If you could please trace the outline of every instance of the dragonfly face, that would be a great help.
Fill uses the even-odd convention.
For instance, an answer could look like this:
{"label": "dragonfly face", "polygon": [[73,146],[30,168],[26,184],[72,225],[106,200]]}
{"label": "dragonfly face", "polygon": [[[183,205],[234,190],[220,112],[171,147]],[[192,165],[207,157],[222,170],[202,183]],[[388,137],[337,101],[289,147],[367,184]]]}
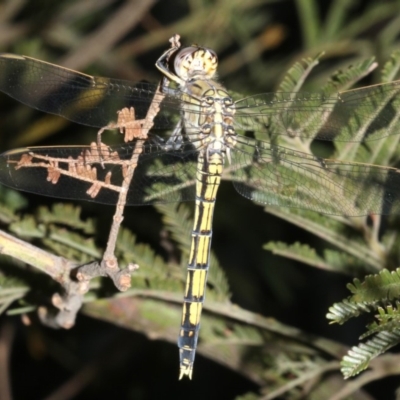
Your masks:
{"label": "dragonfly face", "polygon": [[[0,56],[0,90],[30,106],[46,112],[57,114],[79,123],[100,128],[106,127],[123,107],[133,107],[136,120],[144,120],[141,129],[152,129],[145,138],[136,138],[133,142],[110,148],[106,146],[29,148],[10,151],[0,156],[0,182],[17,189],[61,198],[82,199],[116,205],[122,182],[127,178],[130,164],[135,163],[134,180],[126,194],[126,205],[137,205],[188,200],[195,200],[195,215],[184,300],[184,306],[178,342],[180,350],[180,376],[191,376],[192,372],[208,269],[214,207],[218,188],[223,175],[232,181],[237,191],[244,196],[259,203],[278,206],[304,208],[322,213],[352,216],[399,212],[400,173],[393,168],[315,157],[308,148],[313,139],[355,142],[374,140],[400,132],[400,81],[348,91],[331,96],[325,94],[265,93],[236,100],[214,79],[218,59],[214,52],[205,48],[193,46],[185,49],[174,48],[166,52],[155,64],[165,77],[162,97],[157,97],[158,85],[94,77],[27,57],[4,54]],[[158,110],[153,119],[146,126],[146,115],[155,102]],[[174,72],[168,67],[167,58],[175,55]],[[304,152],[290,146],[290,140],[296,140]],[[289,144],[286,148],[275,143],[280,140]],[[171,133],[164,139],[158,133],[164,131]]]}
{"label": "dragonfly face", "polygon": [[184,85],[191,80],[208,80],[213,79],[217,71],[218,59],[217,54],[212,50],[204,47],[192,46],[181,50],[176,54],[174,62],[174,69],[176,76],[182,80],[181,83]]}

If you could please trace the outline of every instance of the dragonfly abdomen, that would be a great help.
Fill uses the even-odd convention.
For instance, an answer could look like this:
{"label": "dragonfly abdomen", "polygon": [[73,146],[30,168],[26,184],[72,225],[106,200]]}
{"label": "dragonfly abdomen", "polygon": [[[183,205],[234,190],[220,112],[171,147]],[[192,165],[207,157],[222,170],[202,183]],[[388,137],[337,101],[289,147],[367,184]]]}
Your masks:
{"label": "dragonfly abdomen", "polygon": [[220,184],[223,165],[223,157],[222,153],[216,153],[206,157],[206,151],[200,153],[198,159],[198,167],[196,177],[196,196],[194,226],[193,225],[192,236],[185,291],[181,325],[178,341],[178,345],[180,353],[180,379],[186,375],[191,379],[200,326],[201,313],[205,296],[205,292],[210,259],[210,253],[212,234],[212,223],[215,206],[216,194]]}

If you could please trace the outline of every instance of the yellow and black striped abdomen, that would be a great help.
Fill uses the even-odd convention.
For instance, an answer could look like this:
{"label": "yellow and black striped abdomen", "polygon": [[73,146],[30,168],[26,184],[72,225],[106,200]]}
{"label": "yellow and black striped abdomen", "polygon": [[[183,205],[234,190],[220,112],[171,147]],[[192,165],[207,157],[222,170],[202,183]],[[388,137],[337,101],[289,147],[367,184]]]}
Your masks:
{"label": "yellow and black striped abdomen", "polygon": [[194,226],[192,232],[192,237],[185,291],[181,327],[179,334],[178,343],[180,355],[180,379],[185,375],[191,378],[192,374],[196,348],[199,332],[202,307],[205,297],[205,292],[209,263],[212,232],[212,223],[217,190],[220,184],[223,165],[223,155],[219,152],[206,157],[205,152],[200,152],[198,162],[198,166],[196,178],[196,197]]}

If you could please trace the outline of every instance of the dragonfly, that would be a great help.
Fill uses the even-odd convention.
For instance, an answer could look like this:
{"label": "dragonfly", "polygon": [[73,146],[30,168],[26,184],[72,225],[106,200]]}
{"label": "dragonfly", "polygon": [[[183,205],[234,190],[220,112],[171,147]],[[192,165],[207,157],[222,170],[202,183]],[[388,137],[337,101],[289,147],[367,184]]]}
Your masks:
{"label": "dragonfly", "polygon": [[[162,84],[128,81],[92,76],[25,56],[0,54],[0,91],[35,109],[62,116],[76,123],[103,129],[119,126],[109,122],[115,120],[118,111],[124,108],[134,109],[135,119],[145,121],[149,108],[156,103],[158,111],[149,125],[146,137],[131,136],[126,143],[109,147],[102,157],[94,156],[97,146],[30,147],[8,151],[0,155],[0,183],[16,189],[59,198],[86,200],[116,205],[118,188],[124,176],[121,166],[135,159],[137,164],[126,198],[126,205],[144,205],[165,202],[195,201],[194,220],[178,343],[180,358],[180,378],[192,376],[210,260],[213,216],[218,189],[222,179],[231,180],[236,190],[245,197],[258,203],[274,206],[303,208],[326,214],[348,216],[399,213],[400,185],[400,171],[394,168],[319,157],[309,150],[309,144],[315,140],[354,142],[375,141],[400,132],[400,81],[350,90],[330,95],[322,93],[264,93],[235,99],[216,78],[218,59],[213,49],[196,45],[185,47],[177,45],[164,53],[155,63],[162,76]],[[74,167],[95,174],[90,178],[98,183],[96,193],[88,192],[89,179],[78,181],[71,179],[71,160],[78,160]],[[289,145],[292,141],[303,144],[303,152]],[[160,87],[162,98],[155,96]]]}

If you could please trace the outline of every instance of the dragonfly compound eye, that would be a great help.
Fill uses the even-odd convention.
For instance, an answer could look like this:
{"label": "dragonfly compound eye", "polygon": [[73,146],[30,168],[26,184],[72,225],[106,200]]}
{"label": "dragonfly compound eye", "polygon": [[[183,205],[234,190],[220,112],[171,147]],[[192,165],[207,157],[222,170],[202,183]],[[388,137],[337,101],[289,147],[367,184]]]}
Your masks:
{"label": "dragonfly compound eye", "polygon": [[175,73],[184,80],[196,78],[197,79],[211,79],[215,75],[218,63],[218,59],[216,54],[213,50],[203,47],[192,46],[183,49],[176,55],[174,63]]}

